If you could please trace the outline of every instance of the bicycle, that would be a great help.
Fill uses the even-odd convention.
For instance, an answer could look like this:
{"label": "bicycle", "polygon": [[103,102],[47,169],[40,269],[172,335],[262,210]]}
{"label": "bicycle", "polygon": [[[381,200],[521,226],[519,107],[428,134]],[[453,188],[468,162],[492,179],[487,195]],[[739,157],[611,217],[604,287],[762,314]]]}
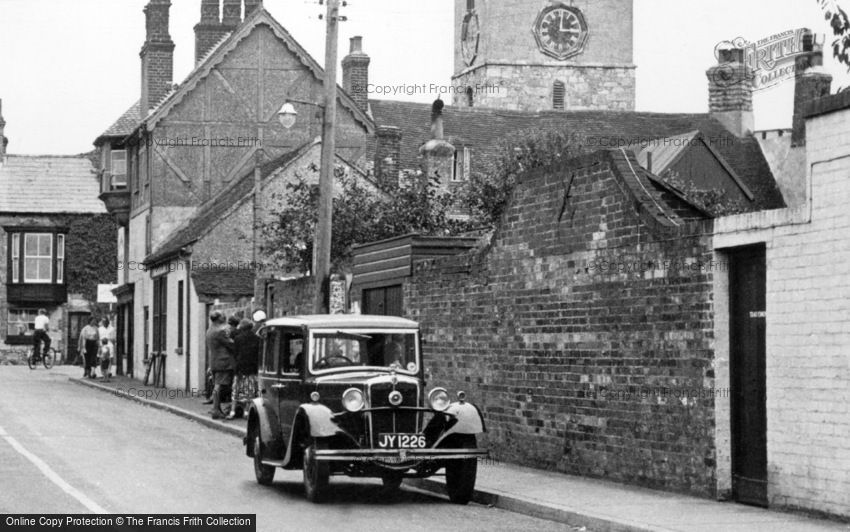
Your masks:
{"label": "bicycle", "polygon": [[40,342],[39,344],[33,348],[33,351],[27,359],[29,368],[34,371],[40,361],[46,369],[52,369],[55,360],[57,352],[52,346],[42,352],[42,346]]}

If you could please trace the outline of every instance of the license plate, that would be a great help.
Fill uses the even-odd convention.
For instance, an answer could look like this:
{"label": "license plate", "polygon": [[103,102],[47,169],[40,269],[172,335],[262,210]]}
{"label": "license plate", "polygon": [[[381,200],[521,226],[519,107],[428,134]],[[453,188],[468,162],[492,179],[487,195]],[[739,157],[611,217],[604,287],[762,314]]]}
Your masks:
{"label": "license plate", "polygon": [[377,443],[379,448],[396,449],[410,449],[425,448],[426,444],[425,436],[423,434],[407,433],[380,433]]}

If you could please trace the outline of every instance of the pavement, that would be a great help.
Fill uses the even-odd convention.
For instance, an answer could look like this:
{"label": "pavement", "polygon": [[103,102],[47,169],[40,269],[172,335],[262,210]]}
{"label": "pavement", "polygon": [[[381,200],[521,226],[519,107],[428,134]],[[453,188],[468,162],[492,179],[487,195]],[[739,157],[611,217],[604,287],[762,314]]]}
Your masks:
{"label": "pavement", "polygon": [[[850,524],[790,513],[630,486],[603,480],[585,478],[491,461],[482,461],[479,465],[474,501],[508,511],[562,523],[579,530],[620,532],[723,531],[737,532],[828,531],[850,531]],[[246,420],[217,421],[209,418],[209,405],[203,405],[201,395],[144,386],[139,381],[117,376],[107,383],[78,377],[79,368],[60,366],[53,370],[67,372],[71,381],[187,418],[212,428],[240,437],[246,433]],[[445,493],[443,477],[405,481],[406,486],[427,491],[442,497]]]}

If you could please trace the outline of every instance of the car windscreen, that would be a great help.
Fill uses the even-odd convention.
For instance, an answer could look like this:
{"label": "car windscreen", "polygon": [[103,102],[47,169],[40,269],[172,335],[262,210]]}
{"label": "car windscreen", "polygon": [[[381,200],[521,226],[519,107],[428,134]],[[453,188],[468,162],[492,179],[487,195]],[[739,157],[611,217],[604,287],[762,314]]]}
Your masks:
{"label": "car windscreen", "polygon": [[393,367],[400,371],[414,373],[418,370],[417,349],[417,336],[415,331],[374,331],[370,330],[346,331],[336,330],[311,333],[310,357],[313,371],[321,371],[334,368],[355,367],[375,367],[388,368]]}

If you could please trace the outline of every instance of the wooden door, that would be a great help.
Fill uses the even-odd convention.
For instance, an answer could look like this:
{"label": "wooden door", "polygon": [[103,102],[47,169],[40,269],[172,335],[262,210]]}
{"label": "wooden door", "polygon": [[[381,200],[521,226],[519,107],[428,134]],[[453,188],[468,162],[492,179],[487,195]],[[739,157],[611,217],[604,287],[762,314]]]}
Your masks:
{"label": "wooden door", "polygon": [[402,285],[392,285],[392,286],[363,290],[362,297],[362,314],[401,316],[403,315],[403,298]]}
{"label": "wooden door", "polygon": [[68,318],[68,335],[66,345],[65,364],[74,364],[79,356],[78,343],[81,330],[87,324],[90,314],[88,313],[83,313],[71,312]]}
{"label": "wooden door", "polygon": [[739,502],[763,506],[767,505],[766,379],[765,370],[766,349],[765,328],[765,296],[766,280],[765,247],[761,245],[735,249],[729,256],[730,272],[730,364],[732,463],[733,498]]}

